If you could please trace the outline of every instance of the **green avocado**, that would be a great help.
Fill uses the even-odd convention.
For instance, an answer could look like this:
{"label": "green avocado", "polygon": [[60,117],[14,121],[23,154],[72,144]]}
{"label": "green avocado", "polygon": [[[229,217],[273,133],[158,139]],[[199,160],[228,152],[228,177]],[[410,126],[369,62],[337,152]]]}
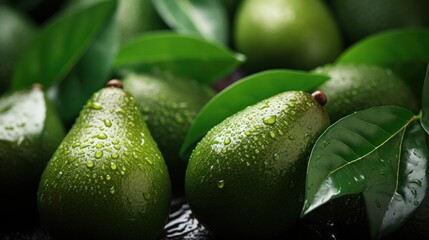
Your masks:
{"label": "green avocado", "polygon": [[384,105],[395,105],[407,108],[416,113],[420,110],[415,96],[406,83],[389,69],[376,66],[360,64],[339,64],[337,65],[329,65],[320,67],[315,70],[316,73],[328,75],[330,79],[319,87],[319,90],[323,91],[329,100],[325,107],[329,115],[332,123],[345,116],[357,111],[372,107]]}
{"label": "green avocado", "polygon": [[248,107],[241,111],[231,116],[210,130],[193,151],[188,164],[185,181],[185,190],[187,199],[192,210],[198,219],[204,226],[215,234],[224,237],[261,239],[274,237],[289,229],[299,220],[304,198],[306,168],[311,148],[316,139],[329,124],[328,115],[318,101],[310,94],[298,91],[292,91],[279,94]]}
{"label": "green avocado", "polygon": [[38,196],[38,205],[42,223],[54,238],[63,239],[156,239],[162,231],[169,212],[170,204],[171,188],[167,168],[162,156],[146,125],[140,112],[137,107],[135,98],[121,88],[121,84],[118,80],[109,82],[107,87],[96,92],[87,103],[73,126],[50,160],[42,176],[39,187]]}
{"label": "green avocado", "polygon": [[[17,91],[0,97],[0,191],[4,193],[0,199],[1,220],[12,221],[8,217],[13,216],[17,217],[21,214],[27,218],[32,212],[36,213],[36,195],[38,184],[44,168],[65,135],[64,129],[57,113],[55,109],[43,91],[36,84],[32,89]],[[6,211],[11,214],[5,214]]]}
{"label": "green avocado", "polygon": [[167,72],[155,72],[150,74],[141,74],[133,73],[126,76],[123,80],[125,89],[129,91],[137,99],[137,103],[149,128],[163,155],[169,169],[170,175],[173,179],[182,179],[182,184],[187,162],[179,157],[180,148],[192,123],[200,109],[214,96],[214,92],[210,87],[201,84],[192,79],[176,76]]}

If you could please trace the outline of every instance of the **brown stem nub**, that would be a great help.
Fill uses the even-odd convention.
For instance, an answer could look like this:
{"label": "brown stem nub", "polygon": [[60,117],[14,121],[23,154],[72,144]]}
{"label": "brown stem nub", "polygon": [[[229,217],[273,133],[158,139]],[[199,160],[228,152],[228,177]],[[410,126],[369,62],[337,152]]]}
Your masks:
{"label": "brown stem nub", "polygon": [[123,85],[122,82],[116,79],[113,79],[109,81],[105,84],[105,87],[114,87],[123,89]]}
{"label": "brown stem nub", "polygon": [[32,89],[34,90],[38,90],[43,91],[44,89],[43,85],[39,83],[35,83],[32,85]]}
{"label": "brown stem nub", "polygon": [[324,92],[318,90],[314,92],[313,91],[312,95],[315,100],[321,105],[323,106],[326,105],[327,101],[327,97]]}

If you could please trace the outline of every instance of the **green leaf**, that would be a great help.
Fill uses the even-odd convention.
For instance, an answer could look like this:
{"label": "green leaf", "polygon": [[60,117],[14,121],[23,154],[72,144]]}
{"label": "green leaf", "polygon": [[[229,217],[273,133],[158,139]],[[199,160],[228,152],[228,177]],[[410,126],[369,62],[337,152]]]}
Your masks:
{"label": "green leaf", "polygon": [[404,30],[393,30],[374,35],[358,42],[343,52],[338,58],[336,62],[339,63],[361,63],[379,65],[387,67],[400,63],[423,61],[429,61],[429,29],[406,29]]}
{"label": "green leaf", "polygon": [[115,65],[117,69],[125,68],[135,70],[146,70],[155,67],[171,71],[177,74],[193,78],[198,81],[209,84],[221,79],[237,68],[244,60],[244,56],[240,54],[230,52],[229,50],[196,37],[186,36],[168,32],[156,33],[146,34],[139,38],[132,40],[121,49],[117,57]]}
{"label": "green leaf", "polygon": [[217,42],[226,45],[228,38],[228,24],[226,12],[218,0],[152,0],[152,1],[163,20],[172,28],[180,32],[197,35],[209,40]]}
{"label": "green leaf", "polygon": [[371,235],[375,238],[383,237],[397,229],[405,222],[419,205],[425,196],[427,187],[427,161],[429,154],[426,146],[424,133],[411,111],[403,108],[392,106],[382,106],[368,109],[347,116],[329,127],[319,138],[314,145],[307,168],[306,193],[303,211],[303,216],[332,199],[351,194],[363,193],[364,195]]}
{"label": "green leaf", "polygon": [[213,127],[222,121],[226,118],[248,106],[255,104],[260,101],[282,92],[296,90],[307,91],[311,91],[329,79],[329,77],[322,75],[300,71],[284,70],[270,70],[251,75],[238,81],[226,88],[207,103],[199,113],[190,128],[181,149],[182,156],[198,141]]}
{"label": "green leaf", "polygon": [[40,83],[48,88],[62,80],[67,73],[68,74],[103,27],[105,23],[112,14],[116,6],[116,1],[112,0],[107,0],[80,11],[72,14],[68,14],[52,20],[44,27],[41,32],[21,55],[17,62],[12,82],[12,89],[21,89],[30,86],[34,83]]}
{"label": "green leaf", "polygon": [[380,66],[390,68],[404,79],[416,93],[417,96],[420,96],[425,67],[429,59],[429,29],[400,29],[396,30],[391,30],[370,36],[356,43],[344,51],[337,59],[336,63],[354,63],[371,64]]}
{"label": "green leaf", "polygon": [[425,78],[423,87],[422,96],[422,117],[421,121],[423,129],[429,134],[429,64],[428,64]]}
{"label": "green leaf", "polygon": [[101,88],[108,80],[116,56],[119,50],[120,41],[119,34],[119,27],[114,15],[112,15],[101,32],[92,43],[86,52],[72,70],[60,84],[56,85],[50,89],[49,94],[55,104],[62,119],[70,123],[76,117],[92,94]]}

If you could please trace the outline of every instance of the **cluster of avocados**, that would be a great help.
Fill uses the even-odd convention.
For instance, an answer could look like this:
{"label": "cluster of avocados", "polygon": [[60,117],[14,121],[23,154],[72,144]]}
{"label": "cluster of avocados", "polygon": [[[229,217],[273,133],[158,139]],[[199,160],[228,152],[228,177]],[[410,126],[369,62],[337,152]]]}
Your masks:
{"label": "cluster of avocados", "polygon": [[[171,202],[176,195],[185,198],[197,220],[218,239],[277,239],[292,229],[300,221],[305,195],[306,170],[311,150],[318,137],[334,122],[354,112],[377,106],[392,105],[408,108],[418,115],[421,99],[402,77],[387,67],[364,64],[332,64],[344,47],[378,31],[393,27],[429,25],[429,19],[421,11],[402,0],[382,1],[373,11],[357,10],[362,5],[371,5],[370,1],[362,1],[358,7],[352,0],[233,0],[220,1],[227,10],[234,36],[231,46],[248,57],[242,68],[249,75],[266,69],[283,68],[298,69],[327,76],[329,80],[310,92],[297,90],[282,92],[246,107],[225,119],[209,130],[186,156],[180,152],[188,132],[199,113],[218,94],[213,87],[186,76],[155,67],[147,71],[129,71],[115,75],[90,96],[71,127],[64,123],[46,89],[38,83],[29,88],[9,92],[14,65],[20,53],[36,33],[36,24],[8,7],[13,6],[33,10],[39,1],[20,0],[13,4],[9,1],[0,1],[0,193],[0,230],[27,222],[40,224],[53,239],[160,239],[171,210]],[[149,0],[120,0],[118,4],[117,18],[121,33],[121,45],[142,33],[167,28]],[[342,216],[364,212],[361,196],[354,196],[331,203],[338,207],[345,201],[356,203],[356,210],[335,215],[339,222],[350,216]],[[371,13],[379,16],[379,27],[372,25],[355,27],[361,23],[362,11],[369,20]],[[81,8],[102,1],[64,1],[65,8]],[[411,13],[416,13],[412,19],[398,17],[397,9],[386,11],[381,10],[400,5]],[[415,4],[428,5],[417,1],[408,1]],[[366,221],[365,216],[358,215],[359,220]],[[11,22],[3,25],[3,18]]]}

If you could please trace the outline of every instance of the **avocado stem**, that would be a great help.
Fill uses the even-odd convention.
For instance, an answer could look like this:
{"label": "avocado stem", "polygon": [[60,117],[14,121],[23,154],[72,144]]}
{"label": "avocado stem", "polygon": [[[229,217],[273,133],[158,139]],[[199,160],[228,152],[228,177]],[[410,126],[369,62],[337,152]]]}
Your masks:
{"label": "avocado stem", "polygon": [[109,81],[105,84],[105,87],[114,87],[123,89],[123,83],[120,81],[116,79],[113,79]]}
{"label": "avocado stem", "polygon": [[35,83],[32,85],[32,89],[34,90],[38,90],[43,91],[44,89],[43,85],[39,83]]}
{"label": "avocado stem", "polygon": [[327,102],[327,97],[325,93],[319,90],[316,91],[311,94],[314,99],[322,106],[325,106]]}

